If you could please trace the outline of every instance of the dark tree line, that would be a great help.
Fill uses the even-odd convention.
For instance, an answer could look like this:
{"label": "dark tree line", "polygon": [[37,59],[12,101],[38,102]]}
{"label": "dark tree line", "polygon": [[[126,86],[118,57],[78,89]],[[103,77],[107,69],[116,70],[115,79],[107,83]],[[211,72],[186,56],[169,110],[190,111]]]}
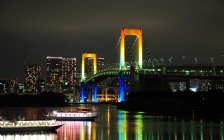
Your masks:
{"label": "dark tree line", "polygon": [[126,97],[126,101],[122,102],[123,103],[118,103],[118,108],[120,109],[138,111],[159,112],[159,113],[164,112],[173,112],[178,113],[193,112],[197,113],[224,114],[224,92],[222,91],[218,91],[194,92],[183,92],[179,91],[174,93],[169,91],[146,91],[144,92],[133,92],[129,93]]}
{"label": "dark tree line", "polygon": [[0,106],[62,106],[66,105],[66,103],[65,96],[63,94],[50,92],[46,92],[36,95],[27,94],[22,95],[14,94],[8,94],[0,95]]}

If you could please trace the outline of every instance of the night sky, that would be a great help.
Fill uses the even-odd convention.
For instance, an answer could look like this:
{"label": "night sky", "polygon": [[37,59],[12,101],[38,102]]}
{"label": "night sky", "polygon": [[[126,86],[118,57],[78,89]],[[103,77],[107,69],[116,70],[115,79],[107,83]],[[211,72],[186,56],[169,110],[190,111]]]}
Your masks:
{"label": "night sky", "polygon": [[102,57],[108,60],[119,38],[121,28],[142,28],[144,38],[152,58],[163,58],[168,65],[168,57],[173,57],[172,64],[180,64],[184,55],[187,63],[195,63],[195,56],[199,63],[211,63],[211,57],[214,58],[214,64],[224,64],[224,35],[224,0],[17,0],[13,1],[9,0],[0,0],[0,46],[1,54],[0,65],[0,79],[12,77],[17,77],[23,80],[23,67],[24,63],[29,63],[34,64],[39,63],[43,63],[43,76],[46,72],[46,57],[50,56],[73,57],[77,58],[78,64],[77,69],[81,68],[80,64],[82,52],[97,53],[97,56]]}

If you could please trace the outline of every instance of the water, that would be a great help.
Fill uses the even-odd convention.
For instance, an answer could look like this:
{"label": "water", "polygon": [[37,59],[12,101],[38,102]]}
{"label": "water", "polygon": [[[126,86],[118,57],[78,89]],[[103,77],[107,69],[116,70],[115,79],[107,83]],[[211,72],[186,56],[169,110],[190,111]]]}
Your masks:
{"label": "water", "polygon": [[[217,118],[213,117],[209,118],[204,116],[199,117],[192,114],[187,114],[184,116],[152,115],[152,114],[141,112],[131,112],[119,110],[116,109],[116,106],[112,105],[102,104],[97,105],[85,104],[84,107],[89,107],[98,113],[99,117],[96,121],[92,122],[78,121],[73,121],[61,122],[66,124],[60,128],[55,132],[43,132],[35,133],[9,134],[11,133],[4,134],[0,134],[0,140],[223,140],[224,138],[223,118],[221,117]],[[0,115],[5,116],[11,119],[15,118],[19,116],[24,116],[27,120],[44,119],[44,114],[49,111],[56,110],[65,110],[63,111],[74,109],[77,105],[67,107],[36,107],[0,108]]]}

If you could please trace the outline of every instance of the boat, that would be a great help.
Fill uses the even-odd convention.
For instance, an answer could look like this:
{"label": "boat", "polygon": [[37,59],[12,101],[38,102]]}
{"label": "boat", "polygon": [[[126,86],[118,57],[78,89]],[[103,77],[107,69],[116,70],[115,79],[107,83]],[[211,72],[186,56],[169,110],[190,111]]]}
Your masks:
{"label": "boat", "polygon": [[98,117],[96,113],[91,111],[89,108],[77,107],[75,111],[69,111],[63,112],[65,111],[53,111],[44,116],[48,119],[54,119],[60,121],[95,121],[97,117]]}
{"label": "boat", "polygon": [[0,120],[0,133],[5,132],[38,132],[51,131],[55,131],[59,128],[65,124],[58,124],[57,125],[56,120],[26,120],[22,121],[10,120]]}

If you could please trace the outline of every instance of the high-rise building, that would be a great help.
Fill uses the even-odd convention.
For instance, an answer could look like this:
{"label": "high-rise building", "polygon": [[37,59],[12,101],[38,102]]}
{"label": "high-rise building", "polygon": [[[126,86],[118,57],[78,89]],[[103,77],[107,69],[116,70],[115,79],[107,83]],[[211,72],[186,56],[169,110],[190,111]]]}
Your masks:
{"label": "high-rise building", "polygon": [[104,67],[104,58],[100,57],[98,57],[97,60],[97,70],[103,69],[101,68]]}
{"label": "high-rise building", "polygon": [[10,78],[9,85],[9,93],[18,93],[19,91],[19,83],[17,78]]}
{"label": "high-rise building", "polygon": [[93,58],[88,58],[86,59],[85,60],[85,74],[88,75],[92,73],[93,71]]}
{"label": "high-rise building", "polygon": [[58,92],[59,91],[69,87],[69,88],[74,87],[74,86],[76,83],[76,58],[71,58],[53,57],[47,57],[47,76],[46,80],[47,84],[47,89],[50,90]]}
{"label": "high-rise building", "polygon": [[19,93],[24,93],[25,91],[24,83],[20,82],[19,85]]}
{"label": "high-rise building", "polygon": [[42,65],[40,64],[24,64],[24,82],[25,92],[37,92],[38,84],[38,80],[41,79]]}
{"label": "high-rise building", "polygon": [[[86,61],[85,65],[86,63],[85,68],[85,73],[88,75],[93,73],[93,58],[88,58],[87,57]],[[104,58],[100,57],[97,57],[97,70],[103,69],[102,68],[104,65]]]}
{"label": "high-rise building", "polygon": [[42,93],[45,89],[45,80],[41,79],[39,79],[38,82],[38,88],[37,89],[38,93]]}
{"label": "high-rise building", "polygon": [[47,73],[46,78],[47,86],[47,90],[56,90],[58,87],[59,89],[62,82],[62,57],[47,57]]}
{"label": "high-rise building", "polygon": [[63,58],[62,64],[63,62],[62,73],[62,77],[63,83],[69,84],[71,85],[75,85],[76,83],[76,58]]}

